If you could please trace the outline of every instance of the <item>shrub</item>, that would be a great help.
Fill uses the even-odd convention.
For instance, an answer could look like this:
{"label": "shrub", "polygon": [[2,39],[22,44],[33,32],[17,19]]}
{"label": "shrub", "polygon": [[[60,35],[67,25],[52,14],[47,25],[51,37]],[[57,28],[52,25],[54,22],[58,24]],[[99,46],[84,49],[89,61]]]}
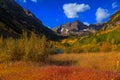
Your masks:
{"label": "shrub", "polygon": [[45,55],[48,55],[46,54],[45,54],[47,42],[46,44],[46,37],[44,36],[42,36],[41,40],[39,37],[38,38],[36,34],[32,33],[31,36],[27,41],[26,43],[25,41],[26,46],[25,44],[25,54],[24,59],[26,60],[39,61],[43,60]]}
{"label": "shrub", "polygon": [[49,55],[56,54],[56,49],[54,48],[47,48],[45,53]]}
{"label": "shrub", "polygon": [[111,43],[103,43],[99,46],[99,50],[103,52],[110,52],[112,49],[111,45],[109,44]]}
{"label": "shrub", "polygon": [[47,44],[46,40],[47,40],[45,36],[42,36],[42,38],[38,37],[35,33],[31,33],[31,36],[30,37],[26,36],[29,35],[25,32],[24,32],[22,37],[18,39],[9,38],[3,39],[1,36],[0,41],[0,60],[1,62],[4,61],[2,62],[7,61],[15,61],[24,60],[29,61],[27,60],[32,61],[43,61],[45,58],[47,54],[46,53]]}

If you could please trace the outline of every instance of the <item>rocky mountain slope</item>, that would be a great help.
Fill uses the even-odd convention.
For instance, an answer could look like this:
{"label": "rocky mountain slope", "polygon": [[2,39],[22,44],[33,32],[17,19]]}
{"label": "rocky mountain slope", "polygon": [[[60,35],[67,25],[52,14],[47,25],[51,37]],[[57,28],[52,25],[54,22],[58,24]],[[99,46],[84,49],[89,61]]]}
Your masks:
{"label": "rocky mountain slope", "polygon": [[112,15],[110,19],[105,25],[102,29],[105,30],[112,28],[114,28],[116,26],[120,26],[120,9],[113,15]]}
{"label": "rocky mountain slope", "polygon": [[72,23],[73,22],[69,22],[65,24],[59,26],[53,29],[53,31],[54,31],[58,34],[63,36],[67,36],[78,35],[78,36],[83,35],[88,35],[88,34],[96,32],[96,31],[101,29],[103,25],[104,24],[93,24],[89,25],[89,26],[84,24],[78,20],[76,20],[76,21]]}
{"label": "rocky mountain slope", "polygon": [[53,31],[44,26],[41,21],[36,18],[30,11],[26,9],[26,10],[24,9],[19,5],[14,1],[16,0],[0,0],[0,35],[1,35],[5,37],[17,37],[21,35],[23,31],[30,32],[28,33],[33,32],[34,32],[39,35],[45,35],[49,38],[54,38],[56,36]]}

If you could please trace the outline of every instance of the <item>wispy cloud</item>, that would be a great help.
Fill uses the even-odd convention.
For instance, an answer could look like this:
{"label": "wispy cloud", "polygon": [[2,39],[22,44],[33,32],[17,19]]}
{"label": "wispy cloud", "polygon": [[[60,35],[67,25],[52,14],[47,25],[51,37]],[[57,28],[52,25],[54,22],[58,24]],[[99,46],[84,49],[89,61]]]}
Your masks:
{"label": "wispy cloud", "polygon": [[30,0],[33,2],[37,3],[37,0]]}
{"label": "wispy cloud", "polygon": [[[27,3],[29,1],[27,0],[19,0],[23,2],[23,3]],[[29,0],[32,2],[37,3],[38,0]]]}
{"label": "wispy cloud", "polygon": [[87,22],[83,22],[83,24],[88,26],[91,25]]}
{"label": "wispy cloud", "polygon": [[114,8],[118,7],[117,2],[113,2],[112,4],[112,8]]}
{"label": "wispy cloud", "polygon": [[75,18],[79,17],[78,13],[80,12],[84,12],[90,9],[90,6],[87,4],[82,3],[84,4],[71,3],[67,3],[69,4],[65,4],[64,3],[63,8],[65,15],[69,18]]}
{"label": "wispy cloud", "polygon": [[23,0],[24,3],[28,2],[26,1],[28,0]]}
{"label": "wispy cloud", "polygon": [[98,22],[102,22],[102,21],[110,16],[110,14],[107,9],[99,8],[98,8],[96,12],[96,21]]}

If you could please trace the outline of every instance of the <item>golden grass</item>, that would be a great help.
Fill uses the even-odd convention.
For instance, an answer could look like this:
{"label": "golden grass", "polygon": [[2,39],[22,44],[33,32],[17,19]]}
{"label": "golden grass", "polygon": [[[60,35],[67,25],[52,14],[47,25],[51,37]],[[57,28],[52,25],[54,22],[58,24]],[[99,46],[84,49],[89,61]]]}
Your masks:
{"label": "golden grass", "polygon": [[64,39],[60,42],[63,44],[67,43],[72,45],[73,44],[79,40],[76,38],[74,39]]}
{"label": "golden grass", "polygon": [[52,56],[50,56],[50,58],[52,61],[61,62],[59,61],[64,62],[67,61],[65,62],[71,61],[71,65],[73,65],[83,67],[95,69],[99,70],[108,71],[115,71],[120,72],[120,52],[111,52],[107,53],[86,53],[74,54],[76,53],[70,54],[60,54]]}

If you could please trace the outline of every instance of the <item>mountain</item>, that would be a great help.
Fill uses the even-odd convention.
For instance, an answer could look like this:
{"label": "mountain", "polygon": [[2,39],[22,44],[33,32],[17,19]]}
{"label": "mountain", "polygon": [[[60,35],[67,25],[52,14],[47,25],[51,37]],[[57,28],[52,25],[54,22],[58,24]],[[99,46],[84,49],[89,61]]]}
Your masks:
{"label": "mountain", "polygon": [[98,31],[104,26],[104,23],[97,23],[95,24],[90,24],[88,27],[91,29]]}
{"label": "mountain", "polygon": [[85,29],[89,28],[81,22],[77,20],[76,21],[72,23],[70,22],[67,23],[59,26],[53,29],[53,32],[54,30],[57,34],[65,36],[74,35],[79,35],[79,32],[84,29]]}
{"label": "mountain", "polygon": [[96,32],[96,31],[101,29],[103,25],[104,24],[92,24],[88,26],[84,24],[78,20],[76,20],[76,21],[72,23],[73,22],[69,22],[65,24],[59,26],[53,29],[53,31],[54,31],[58,34],[64,36],[78,35],[78,36],[82,35],[86,35]]}
{"label": "mountain", "polygon": [[116,26],[120,25],[120,9],[113,15],[112,15],[110,19],[105,25],[102,29],[105,30],[112,28],[114,28]]}
{"label": "mountain", "polygon": [[46,37],[51,38],[55,38],[56,36],[54,32],[43,25],[41,21],[36,18],[34,14],[32,14],[29,10],[25,9],[24,9],[19,5],[14,1],[16,0],[0,0],[0,35],[2,35],[4,37],[19,37],[22,33],[24,31],[29,32],[27,33],[33,32],[39,35],[46,35]]}

